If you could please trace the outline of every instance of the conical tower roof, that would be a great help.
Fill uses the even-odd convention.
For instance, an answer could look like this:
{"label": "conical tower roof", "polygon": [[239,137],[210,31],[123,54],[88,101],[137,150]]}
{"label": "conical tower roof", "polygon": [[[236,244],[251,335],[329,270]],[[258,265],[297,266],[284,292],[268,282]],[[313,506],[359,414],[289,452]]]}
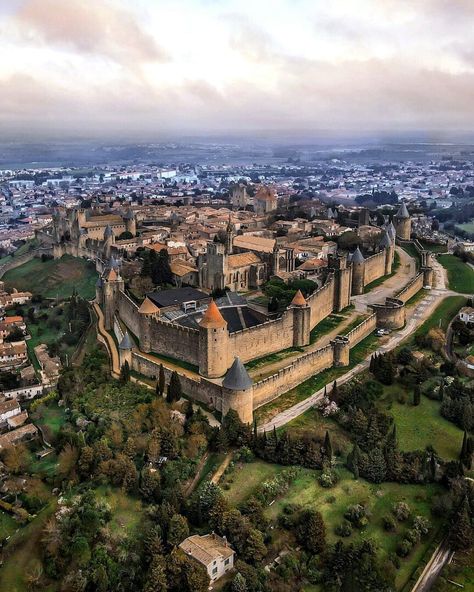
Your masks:
{"label": "conical tower roof", "polygon": [[119,278],[118,277],[117,273],[114,268],[111,268],[109,272],[108,271],[107,280],[110,281],[115,281]]}
{"label": "conical tower roof", "polygon": [[391,240],[387,231],[385,231],[380,242],[380,247],[385,248],[390,248],[392,244]]}
{"label": "conical tower roof", "polygon": [[396,215],[398,219],[406,219],[410,217],[406,204],[403,202],[400,207]]}
{"label": "conical tower roof", "polygon": [[204,328],[223,328],[227,326],[227,323],[223,317],[216,304],[212,299],[199,325]]}
{"label": "conical tower roof", "polygon": [[351,261],[355,263],[361,263],[365,261],[364,257],[361,252],[359,247],[358,246],[352,255]]}
{"label": "conical tower roof", "polygon": [[104,232],[104,239],[106,239],[114,236],[113,230],[112,229],[110,225],[107,225]]}
{"label": "conical tower roof", "polygon": [[119,345],[119,348],[123,350],[127,350],[132,349],[133,345],[129,336],[128,331],[126,331]]}
{"label": "conical tower roof", "polygon": [[147,297],[146,296],[140,307],[138,310],[139,313],[144,314],[155,314],[160,312],[160,309]]}
{"label": "conical tower roof", "polygon": [[387,227],[387,231],[392,241],[394,241],[396,238],[396,230],[394,225],[392,221],[391,221],[389,225]]}
{"label": "conical tower roof", "polygon": [[225,376],[222,384],[224,388],[237,391],[246,390],[252,387],[252,381],[247,371],[241,361],[239,357],[236,357],[232,365]]}
{"label": "conical tower roof", "polygon": [[302,290],[298,290],[293,298],[291,302],[291,305],[298,306],[304,306],[307,304],[306,300],[301,291]]}

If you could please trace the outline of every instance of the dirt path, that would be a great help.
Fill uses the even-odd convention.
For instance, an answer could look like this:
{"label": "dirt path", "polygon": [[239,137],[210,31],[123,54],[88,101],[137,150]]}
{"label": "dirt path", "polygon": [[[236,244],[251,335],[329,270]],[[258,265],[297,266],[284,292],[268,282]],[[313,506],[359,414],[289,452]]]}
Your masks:
{"label": "dirt path", "polygon": [[105,328],[103,313],[98,304],[94,302],[93,307],[98,319],[97,327],[98,329],[98,337],[101,337],[106,346],[109,353],[111,364],[111,372],[114,377],[119,377],[120,373],[120,367],[119,354],[114,340]]}
{"label": "dirt path", "polygon": [[194,490],[201,476],[202,471],[209,456],[209,452],[206,451],[199,463],[196,474],[191,482],[185,490],[184,495],[187,499],[190,495]]}
{"label": "dirt path", "polygon": [[222,476],[229,465],[231,461],[232,457],[232,453],[228,453],[221,464],[216,471],[211,479],[211,483],[218,484]]}

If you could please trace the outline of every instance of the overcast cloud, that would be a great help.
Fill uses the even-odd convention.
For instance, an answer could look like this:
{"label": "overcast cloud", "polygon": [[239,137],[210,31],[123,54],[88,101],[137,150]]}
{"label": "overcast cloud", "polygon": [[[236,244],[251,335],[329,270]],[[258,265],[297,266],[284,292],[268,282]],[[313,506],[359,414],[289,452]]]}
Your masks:
{"label": "overcast cloud", "polygon": [[351,132],[419,130],[474,133],[474,3],[470,0],[330,0],[126,0],[1,0],[0,17],[0,124],[5,133],[50,133],[135,136],[155,134],[272,131],[306,133],[320,129]]}

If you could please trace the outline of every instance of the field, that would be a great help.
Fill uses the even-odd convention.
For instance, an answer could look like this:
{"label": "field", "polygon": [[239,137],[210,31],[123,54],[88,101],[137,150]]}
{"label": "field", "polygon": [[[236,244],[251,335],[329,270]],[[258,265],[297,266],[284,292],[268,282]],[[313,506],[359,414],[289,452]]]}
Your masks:
{"label": "field", "polygon": [[474,293],[474,271],[469,266],[456,256],[445,254],[439,256],[438,260],[448,272],[449,288],[457,292],[465,294],[470,294]]}
{"label": "field", "polygon": [[43,528],[49,518],[54,512],[56,508],[56,502],[54,501],[47,507],[30,523],[13,536],[4,552],[4,556],[2,568],[0,571],[0,590],[10,592],[25,592],[30,589],[27,584],[26,577],[39,562],[39,555],[41,548],[41,537]]}
{"label": "field", "polygon": [[[404,485],[395,483],[371,484],[363,480],[354,480],[352,474],[342,467],[339,471],[341,479],[337,485],[329,489],[322,488],[317,481],[318,471],[307,469],[300,469],[298,475],[286,493],[269,506],[265,512],[267,516],[274,523],[286,504],[298,504],[304,507],[313,507],[320,511],[326,523],[328,542],[333,543],[340,539],[334,532],[334,527],[343,520],[346,508],[351,504],[362,503],[369,509],[371,516],[366,528],[359,530],[355,529],[352,535],[344,541],[349,542],[361,541],[369,537],[375,540],[385,558],[393,552],[409,525],[398,523],[395,533],[387,533],[382,527],[382,516],[390,513],[394,503],[401,501],[408,503],[414,515],[422,515],[430,519],[434,527],[430,537],[416,547],[408,559],[402,561],[401,567],[397,574],[397,588],[400,589],[410,577],[430,543],[438,525],[430,514],[430,499],[441,489],[436,485]],[[248,464],[238,465],[231,475],[233,482],[225,493],[226,497],[234,503],[240,503],[249,497],[255,490],[259,483],[283,470],[280,465],[271,465],[262,461],[257,461]],[[278,539],[278,528],[274,536]]]}
{"label": "field", "polygon": [[[439,410],[440,402],[422,396],[420,405],[415,407],[411,403],[411,393],[407,393],[399,384],[384,388],[384,397],[381,402],[382,410],[393,416],[396,424],[399,443],[402,450],[410,451],[423,449],[430,444],[444,459],[451,460],[458,459],[464,433],[456,426],[441,416]],[[404,395],[407,401],[404,405],[398,402],[399,397]]]}
{"label": "field", "polygon": [[61,299],[68,298],[75,288],[79,295],[87,299],[93,298],[95,293],[95,284],[97,277],[94,265],[82,259],[66,255],[60,259],[43,261],[37,258],[7,272],[3,278],[8,288],[15,288],[20,291],[29,291],[40,294],[47,298],[57,298]]}
{"label": "field", "polygon": [[470,221],[462,224],[458,224],[457,227],[466,232],[471,233],[469,234],[474,234],[474,221]]}
{"label": "field", "polygon": [[63,408],[51,403],[47,406],[41,406],[32,413],[32,418],[36,424],[43,428],[46,438],[49,439],[48,436],[55,438],[58,434],[60,429],[65,423],[65,415],[64,408]]}
{"label": "field", "polygon": [[412,337],[418,335],[426,335],[433,327],[440,326],[445,331],[451,320],[457,313],[461,307],[465,305],[466,301],[465,297],[461,296],[451,296],[444,299],[430,316],[416,331]]}
{"label": "field", "polygon": [[112,518],[108,526],[112,531],[117,533],[125,531],[132,531],[136,529],[141,519],[143,510],[141,501],[133,498],[121,490],[104,486],[96,490],[97,498],[105,502],[110,506],[112,514]]}
{"label": "field", "polygon": [[0,541],[4,541],[7,537],[12,535],[19,526],[19,525],[11,515],[4,511],[0,511]]}

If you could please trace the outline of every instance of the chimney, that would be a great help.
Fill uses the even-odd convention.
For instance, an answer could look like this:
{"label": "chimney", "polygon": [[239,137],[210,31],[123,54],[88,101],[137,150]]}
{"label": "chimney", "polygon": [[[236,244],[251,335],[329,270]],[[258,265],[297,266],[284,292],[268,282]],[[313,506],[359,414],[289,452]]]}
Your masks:
{"label": "chimney", "polygon": [[226,547],[228,546],[227,539],[227,538],[224,534],[223,538],[224,542],[224,546]]}

